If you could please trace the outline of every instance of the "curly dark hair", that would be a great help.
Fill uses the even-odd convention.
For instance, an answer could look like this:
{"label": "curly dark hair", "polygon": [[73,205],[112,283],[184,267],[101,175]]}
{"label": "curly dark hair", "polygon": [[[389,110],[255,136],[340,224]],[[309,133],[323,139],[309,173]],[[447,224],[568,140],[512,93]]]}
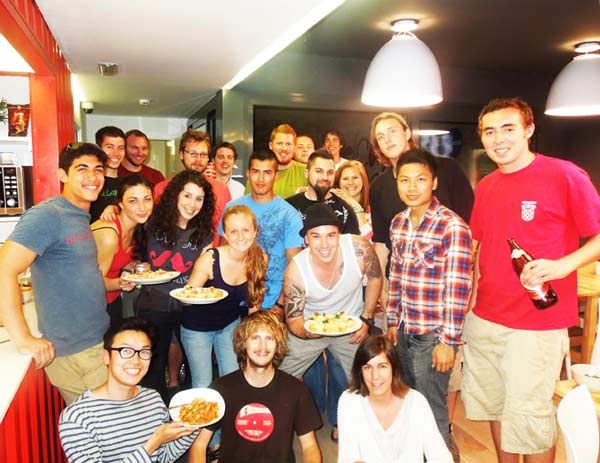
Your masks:
{"label": "curly dark hair", "polygon": [[179,215],[177,204],[179,194],[189,182],[195,184],[203,189],[205,197],[201,210],[196,216],[189,221],[188,226],[196,228],[189,241],[194,245],[200,247],[204,246],[213,240],[215,232],[212,219],[215,208],[214,196],[211,184],[198,172],[191,170],[184,170],[172,178],[165,190],[159,202],[155,207],[155,211],[151,226],[151,231],[155,238],[159,239],[164,237],[174,247],[177,240],[177,222]]}

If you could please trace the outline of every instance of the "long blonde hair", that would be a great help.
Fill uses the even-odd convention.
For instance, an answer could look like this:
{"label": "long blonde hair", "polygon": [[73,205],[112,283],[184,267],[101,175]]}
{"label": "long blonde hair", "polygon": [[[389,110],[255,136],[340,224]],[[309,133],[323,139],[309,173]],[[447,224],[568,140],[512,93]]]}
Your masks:
{"label": "long blonde hair", "polygon": [[[257,245],[256,238],[248,250],[244,260],[246,268],[246,272],[248,292],[246,301],[249,308],[261,306],[266,290],[265,285],[267,266],[266,254],[258,244]],[[256,218],[251,209],[244,205],[235,205],[228,208],[222,216],[223,231],[225,232],[227,227],[227,219],[231,216],[237,214],[245,214],[251,218],[254,228],[258,233],[259,229]]]}

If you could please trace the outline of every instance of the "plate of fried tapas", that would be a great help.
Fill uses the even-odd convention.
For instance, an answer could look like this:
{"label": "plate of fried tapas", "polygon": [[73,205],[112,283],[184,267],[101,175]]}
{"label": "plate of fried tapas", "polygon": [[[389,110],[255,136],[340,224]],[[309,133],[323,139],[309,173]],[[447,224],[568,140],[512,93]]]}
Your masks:
{"label": "plate of fried tapas", "polygon": [[205,388],[194,388],[186,390],[180,391],[172,397],[169,406],[169,412],[173,421],[181,421],[184,425],[192,427],[205,427],[218,421],[223,417],[225,410],[225,403],[223,398],[219,392],[213,389]]}
{"label": "plate of fried tapas", "polygon": [[170,296],[186,304],[211,304],[219,301],[228,296],[228,292],[222,289],[211,287],[196,288],[187,285],[182,288],[173,289],[169,292]]}
{"label": "plate of fried tapas", "polygon": [[313,313],[310,318],[305,321],[304,327],[309,333],[325,336],[339,336],[352,333],[360,329],[363,323],[359,317],[347,315],[342,310],[334,314],[324,313]]}
{"label": "plate of fried tapas", "polygon": [[151,285],[160,284],[171,281],[180,275],[180,272],[174,271],[167,271],[162,269],[152,270],[148,269],[140,272],[128,273],[123,274],[123,279],[130,282],[140,285]]}

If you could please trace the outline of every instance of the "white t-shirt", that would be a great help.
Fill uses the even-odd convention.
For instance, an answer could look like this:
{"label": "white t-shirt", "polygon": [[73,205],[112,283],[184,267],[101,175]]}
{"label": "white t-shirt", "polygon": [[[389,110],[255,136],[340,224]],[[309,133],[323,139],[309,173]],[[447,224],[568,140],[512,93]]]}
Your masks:
{"label": "white t-shirt", "polygon": [[232,201],[233,200],[241,197],[245,194],[244,193],[245,188],[243,184],[238,181],[233,179],[230,177],[226,184],[230,192]]}
{"label": "white t-shirt", "polygon": [[439,431],[431,409],[425,397],[415,390],[410,389],[406,396],[398,414],[390,427],[384,431],[369,402],[368,398],[345,390],[338,403],[339,449],[338,462],[343,463],[362,461],[369,463],[422,463],[424,455],[429,463],[453,463],[452,457]]}

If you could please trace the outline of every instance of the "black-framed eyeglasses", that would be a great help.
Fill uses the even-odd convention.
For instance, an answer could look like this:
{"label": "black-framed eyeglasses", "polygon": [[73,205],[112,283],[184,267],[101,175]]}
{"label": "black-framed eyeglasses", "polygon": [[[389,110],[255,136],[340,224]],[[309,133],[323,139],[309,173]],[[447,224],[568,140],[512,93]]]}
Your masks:
{"label": "black-framed eyeglasses", "polygon": [[130,347],[120,347],[116,348],[112,347],[107,350],[113,351],[117,351],[122,359],[128,359],[133,358],[136,353],[137,353],[140,359],[145,360],[150,360],[153,354],[151,349],[143,349],[137,350]]}
{"label": "black-framed eyeglasses", "polygon": [[200,152],[184,150],[184,152],[188,155],[193,159],[198,159],[196,158],[204,159],[209,157],[209,154],[206,152]]}

